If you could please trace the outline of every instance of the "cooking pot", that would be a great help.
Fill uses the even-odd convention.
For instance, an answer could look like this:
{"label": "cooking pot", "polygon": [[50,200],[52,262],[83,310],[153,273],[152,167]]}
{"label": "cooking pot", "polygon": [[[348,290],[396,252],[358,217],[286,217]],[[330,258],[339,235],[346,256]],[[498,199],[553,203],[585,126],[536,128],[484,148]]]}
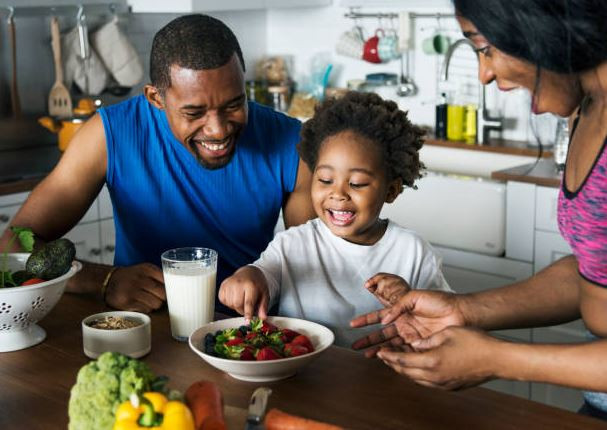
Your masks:
{"label": "cooking pot", "polygon": [[95,113],[96,109],[96,103],[91,99],[85,98],[80,100],[77,106],[73,110],[73,116],[69,118],[63,118],[59,119],[48,116],[43,117],[38,119],[39,124],[51,131],[58,134],[58,144],[60,151],[65,151],[67,148],[69,143],[74,135],[83,123]]}

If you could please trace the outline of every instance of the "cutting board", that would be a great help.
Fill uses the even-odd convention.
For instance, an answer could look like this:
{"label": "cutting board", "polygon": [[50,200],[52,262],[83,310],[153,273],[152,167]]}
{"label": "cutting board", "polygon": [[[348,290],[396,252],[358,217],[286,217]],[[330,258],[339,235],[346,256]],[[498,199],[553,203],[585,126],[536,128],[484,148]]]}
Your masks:
{"label": "cutting board", "polygon": [[224,408],[224,412],[226,423],[227,429],[231,430],[244,429],[246,423],[247,411],[246,409],[225,405]]}

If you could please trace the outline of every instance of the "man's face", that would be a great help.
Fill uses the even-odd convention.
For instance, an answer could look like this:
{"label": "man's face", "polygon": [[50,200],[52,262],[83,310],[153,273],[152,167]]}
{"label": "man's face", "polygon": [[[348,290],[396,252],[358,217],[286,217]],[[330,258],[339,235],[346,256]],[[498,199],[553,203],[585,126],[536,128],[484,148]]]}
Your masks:
{"label": "man's face", "polygon": [[170,70],[171,84],[162,97],[158,97],[167,117],[170,128],[175,136],[197,159],[205,168],[216,169],[225,166],[233,157],[237,139],[247,123],[247,107],[242,67],[236,54],[225,65],[215,69],[203,70],[192,70],[173,65]]}

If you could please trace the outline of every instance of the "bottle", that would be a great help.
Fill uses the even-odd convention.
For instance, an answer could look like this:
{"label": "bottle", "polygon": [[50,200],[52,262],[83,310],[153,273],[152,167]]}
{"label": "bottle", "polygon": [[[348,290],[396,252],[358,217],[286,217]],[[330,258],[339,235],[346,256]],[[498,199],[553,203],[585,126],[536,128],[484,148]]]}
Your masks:
{"label": "bottle", "polygon": [[435,135],[437,139],[447,140],[447,113],[448,107],[447,102],[447,98],[445,93],[441,93],[441,95],[436,106],[436,116]]}
{"label": "bottle", "polygon": [[465,106],[464,126],[464,130],[463,134],[464,140],[467,144],[475,144],[477,139],[477,106],[474,104],[469,104]]}
{"label": "bottle", "polygon": [[559,118],[557,122],[554,147],[553,151],[554,159],[558,171],[562,171],[564,170],[567,157],[569,142],[569,126],[567,118]]}

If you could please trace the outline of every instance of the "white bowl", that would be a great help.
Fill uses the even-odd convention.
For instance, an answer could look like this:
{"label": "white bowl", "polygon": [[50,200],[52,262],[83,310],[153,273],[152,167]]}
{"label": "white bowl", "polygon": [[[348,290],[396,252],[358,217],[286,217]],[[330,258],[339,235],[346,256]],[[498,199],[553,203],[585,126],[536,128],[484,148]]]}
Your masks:
{"label": "white bowl", "polygon": [[230,328],[236,328],[246,323],[243,317],[239,317],[212,322],[203,326],[194,331],[189,338],[189,344],[192,350],[208,363],[237,379],[254,382],[264,382],[280,380],[292,376],[301,368],[315,359],[334,342],[334,335],[331,330],[319,324],[309,321],[299,319],[283,317],[268,317],[268,321],[280,328],[289,328],[307,336],[313,344],[315,351],[301,356],[265,361],[243,361],[227,359],[209,355],[204,352],[204,339],[206,334]]}
{"label": "white bowl", "polygon": [[[82,323],[83,339],[83,349],[85,354],[90,358],[95,359],[103,353],[109,351],[114,352],[118,352],[133,358],[139,358],[147,354],[151,349],[151,324],[150,317],[142,313],[126,311],[111,311],[91,315],[83,319]],[[131,328],[110,330],[95,328],[87,325],[96,320],[101,319],[108,316],[127,318],[142,323],[139,325]]]}
{"label": "white bowl", "polygon": [[[14,351],[24,349],[42,342],[46,337],[46,332],[36,324],[54,307],[63,294],[67,280],[80,270],[82,266],[80,262],[74,261],[69,271],[65,274],[52,280],[28,286],[22,286],[0,289],[0,352]],[[8,268],[13,272],[24,269],[30,253],[8,253]],[[4,256],[3,253],[0,257],[0,265],[4,264]]]}

